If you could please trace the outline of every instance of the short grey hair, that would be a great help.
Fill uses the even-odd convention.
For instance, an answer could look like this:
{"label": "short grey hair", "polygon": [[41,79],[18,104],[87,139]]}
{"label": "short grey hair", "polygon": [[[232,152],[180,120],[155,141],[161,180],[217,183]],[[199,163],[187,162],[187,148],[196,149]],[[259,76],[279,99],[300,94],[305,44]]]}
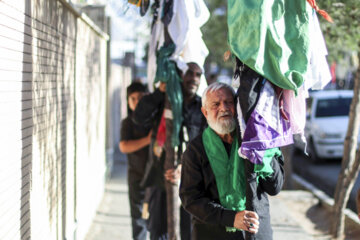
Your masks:
{"label": "short grey hair", "polygon": [[219,82],[215,82],[211,84],[204,90],[204,91],[202,95],[202,107],[205,107],[207,99],[207,95],[208,93],[216,91],[222,89],[228,89],[232,94],[234,98],[235,96],[235,92],[233,88],[229,85],[225,83]]}

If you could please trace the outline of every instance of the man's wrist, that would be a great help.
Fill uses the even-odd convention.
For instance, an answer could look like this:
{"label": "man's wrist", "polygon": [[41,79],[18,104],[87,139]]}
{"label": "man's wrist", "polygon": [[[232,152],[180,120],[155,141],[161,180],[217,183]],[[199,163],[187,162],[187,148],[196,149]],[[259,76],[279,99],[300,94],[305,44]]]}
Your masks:
{"label": "man's wrist", "polygon": [[237,212],[232,210],[227,209],[223,209],[222,219],[221,220],[221,224],[228,227],[233,227],[234,225],[235,217]]}

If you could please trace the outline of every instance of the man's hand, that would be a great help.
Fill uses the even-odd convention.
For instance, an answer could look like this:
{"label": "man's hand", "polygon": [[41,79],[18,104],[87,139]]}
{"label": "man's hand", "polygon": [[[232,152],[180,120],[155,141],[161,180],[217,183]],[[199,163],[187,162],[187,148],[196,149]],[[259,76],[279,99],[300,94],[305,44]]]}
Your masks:
{"label": "man's hand", "polygon": [[166,92],[166,83],[162,82],[160,82],[159,89],[161,92]]}
{"label": "man's hand", "polygon": [[244,210],[236,213],[234,221],[234,227],[238,229],[244,230],[254,234],[258,232],[259,224],[258,218],[259,220],[259,218],[256,212]]}
{"label": "man's hand", "polygon": [[179,181],[181,174],[181,165],[177,165],[179,166],[176,168],[174,168],[166,170],[165,174],[164,175],[165,179],[170,182],[174,184],[175,184]]}

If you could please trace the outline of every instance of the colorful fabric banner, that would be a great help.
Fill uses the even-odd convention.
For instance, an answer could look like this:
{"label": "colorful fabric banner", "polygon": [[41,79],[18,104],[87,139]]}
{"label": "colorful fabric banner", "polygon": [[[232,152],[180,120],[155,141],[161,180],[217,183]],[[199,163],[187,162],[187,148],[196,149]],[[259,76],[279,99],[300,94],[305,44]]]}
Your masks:
{"label": "colorful fabric banner", "polygon": [[[267,149],[285,146],[293,143],[293,138],[290,125],[290,121],[285,120],[280,114],[279,99],[272,86],[268,81],[266,81],[260,93],[256,106],[246,123],[245,129],[241,129],[243,134],[242,139],[242,143],[238,152],[240,156],[242,156],[255,164],[261,164],[265,153]],[[238,110],[238,117],[240,117],[240,122],[242,122],[242,112]],[[245,125],[241,124],[241,128]]]}

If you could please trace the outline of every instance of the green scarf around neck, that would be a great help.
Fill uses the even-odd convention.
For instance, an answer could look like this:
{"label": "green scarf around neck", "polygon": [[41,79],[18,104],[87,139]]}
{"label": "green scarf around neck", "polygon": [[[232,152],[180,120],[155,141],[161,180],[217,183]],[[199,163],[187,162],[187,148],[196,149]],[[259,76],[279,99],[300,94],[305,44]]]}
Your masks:
{"label": "green scarf around neck", "polygon": [[[232,142],[230,155],[229,157],[221,138],[209,127],[207,127],[202,134],[202,140],[206,153],[215,176],[217,188],[218,190],[220,203],[224,208],[239,211],[245,210],[246,197],[245,193],[246,185],[246,181],[244,169],[244,159],[240,158],[238,154],[239,145],[238,142],[237,137],[234,137],[234,141]],[[266,151],[263,160],[263,164],[255,164],[254,170],[257,174],[257,178],[265,178],[269,176],[274,172],[270,164],[274,155],[282,154],[278,148],[274,148]],[[227,231],[236,231],[237,229],[231,227],[227,227]]]}

